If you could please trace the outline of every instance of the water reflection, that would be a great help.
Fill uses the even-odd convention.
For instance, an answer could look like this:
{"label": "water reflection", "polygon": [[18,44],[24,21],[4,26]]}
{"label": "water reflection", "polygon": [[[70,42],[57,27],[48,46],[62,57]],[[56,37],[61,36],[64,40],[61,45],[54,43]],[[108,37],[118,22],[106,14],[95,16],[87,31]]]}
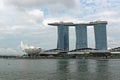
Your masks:
{"label": "water reflection", "polygon": [[[0,80],[119,80],[120,78],[120,70],[119,72],[120,64],[120,59],[116,60],[98,60],[76,59],[42,59],[38,60],[0,60],[1,65],[0,66]],[[9,62],[9,66],[8,64]]]}
{"label": "water reflection", "polygon": [[88,68],[88,61],[86,60],[78,60],[76,66],[77,64],[76,68],[77,66],[76,73],[76,78],[75,76],[76,80],[88,80],[89,71]]}
{"label": "water reflection", "polygon": [[109,69],[109,60],[98,60],[96,64],[97,65],[96,70],[96,79],[94,80],[110,80],[110,76],[109,72],[110,74]]}
{"label": "water reflection", "polygon": [[57,79],[60,80],[68,80],[69,70],[69,64],[68,60],[62,59],[64,60],[58,60],[57,69],[57,70],[56,74],[57,72],[56,76],[57,74]]}
{"label": "water reflection", "polygon": [[[84,60],[79,59],[77,60],[73,60],[73,61],[72,65],[70,60],[58,60],[57,65],[57,70],[56,74],[57,73],[56,75],[58,80],[110,80],[109,71],[109,65],[108,67],[109,63],[108,62],[110,61],[106,60],[102,61],[104,60],[88,60],[82,59]],[[77,63],[74,63],[75,62]]]}
{"label": "water reflection", "polygon": [[80,60],[78,61],[77,62],[77,70],[79,73],[83,72],[81,73],[85,72],[88,72],[88,66],[87,68],[88,64],[87,60]]}

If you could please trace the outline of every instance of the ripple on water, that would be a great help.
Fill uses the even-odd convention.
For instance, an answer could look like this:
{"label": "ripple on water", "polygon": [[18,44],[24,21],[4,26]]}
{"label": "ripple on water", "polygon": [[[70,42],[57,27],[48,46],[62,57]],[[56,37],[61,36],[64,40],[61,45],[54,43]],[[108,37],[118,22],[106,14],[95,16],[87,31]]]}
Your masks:
{"label": "ripple on water", "polygon": [[18,60],[20,59],[14,60],[8,60],[0,59],[0,80],[119,80],[120,78],[120,69],[119,71],[120,65],[120,59],[108,60],[92,60],[74,59],[49,59],[31,60]]}

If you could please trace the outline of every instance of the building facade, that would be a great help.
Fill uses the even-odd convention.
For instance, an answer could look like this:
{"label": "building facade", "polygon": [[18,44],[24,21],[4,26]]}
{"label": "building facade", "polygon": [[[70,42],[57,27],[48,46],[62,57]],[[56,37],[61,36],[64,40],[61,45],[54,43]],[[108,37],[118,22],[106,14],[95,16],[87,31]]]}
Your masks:
{"label": "building facade", "polygon": [[106,23],[97,23],[99,24],[95,24],[94,27],[95,41],[95,48],[101,50],[107,50],[107,38],[106,27]]}
{"label": "building facade", "polygon": [[96,22],[84,23],[79,23],[75,24],[70,22],[71,23],[64,22],[54,23],[50,23],[47,25],[57,26],[58,30],[58,36],[57,49],[60,49],[68,51],[69,49],[69,27],[72,26],[73,28],[73,26],[75,27],[76,35],[76,49],[87,48],[88,48],[87,37],[87,26],[94,26],[95,43],[95,48],[99,50],[107,50],[107,36],[106,29],[107,21],[94,21]]}
{"label": "building facade", "polygon": [[81,25],[83,24],[76,26],[75,25],[76,37],[76,49],[87,48],[88,47],[87,40],[87,25],[83,25],[85,24]]}
{"label": "building facade", "polygon": [[59,25],[57,29],[58,29],[58,38],[57,49],[58,49],[67,50],[65,51],[69,50],[69,27],[68,26],[60,25]]}

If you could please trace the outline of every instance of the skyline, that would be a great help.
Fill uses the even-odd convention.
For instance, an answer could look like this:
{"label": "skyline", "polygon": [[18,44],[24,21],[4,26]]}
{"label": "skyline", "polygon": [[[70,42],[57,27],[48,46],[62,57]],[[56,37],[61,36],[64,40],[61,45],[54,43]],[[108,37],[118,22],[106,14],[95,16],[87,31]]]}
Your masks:
{"label": "skyline", "polygon": [[[111,48],[118,47],[120,43],[120,39],[119,35],[120,31],[119,28],[120,24],[120,12],[119,10],[120,6],[120,1],[116,0],[70,0],[72,1],[64,0],[19,0],[1,0],[0,3],[0,50],[0,54],[23,54],[23,53],[19,46],[21,41],[34,46],[39,47],[46,49],[49,49],[56,48],[57,42],[57,29],[56,27],[47,25],[48,23],[53,22],[65,21],[78,23],[81,22],[89,22],[99,20],[108,21],[107,29],[108,47]],[[70,49],[74,49],[75,47],[75,28],[70,28],[70,40],[71,46],[70,44]],[[88,40],[90,43],[93,39],[94,41],[93,33],[93,27],[89,27],[88,34]],[[94,44],[96,43],[91,43],[88,45],[94,47]],[[92,36],[93,38],[89,38]]]}
{"label": "skyline", "polygon": [[[57,27],[57,32],[58,36],[57,39],[58,37],[57,44],[57,49],[61,49],[66,51],[69,50],[69,35],[70,37],[69,32],[69,27],[71,27],[71,26],[75,28],[76,38],[75,36],[76,41],[76,45],[75,49],[88,48],[88,46],[89,42],[88,44],[87,31],[87,27],[89,26],[93,26],[94,28],[94,34],[93,32],[94,36],[95,40],[94,39],[95,43],[94,41],[95,45],[95,49],[102,50],[107,50],[107,40],[106,29],[107,21],[95,21],[93,22],[85,23],[81,23],[65,22],[60,22],[48,23],[48,25],[55,26]],[[90,49],[91,47],[91,46],[89,47]]]}

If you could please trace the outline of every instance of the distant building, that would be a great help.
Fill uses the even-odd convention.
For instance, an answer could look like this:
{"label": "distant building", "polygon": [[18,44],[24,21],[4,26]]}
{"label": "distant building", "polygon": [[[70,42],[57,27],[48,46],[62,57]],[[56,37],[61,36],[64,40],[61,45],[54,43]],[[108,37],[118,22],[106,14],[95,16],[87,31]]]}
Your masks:
{"label": "distant building", "polygon": [[69,27],[72,26],[72,27],[75,26],[76,36],[76,49],[87,48],[88,48],[87,37],[87,26],[92,26],[90,25],[94,26],[95,42],[95,48],[99,50],[107,50],[107,38],[106,27],[107,21],[94,21],[96,22],[84,23],[76,23],[78,24],[70,22],[68,22],[50,23],[47,25],[58,26],[58,36],[57,49],[61,49],[67,51],[69,50]]}
{"label": "distant building", "polygon": [[58,27],[58,38],[57,49],[68,50],[69,50],[69,30],[68,26],[60,25]]}
{"label": "distant building", "polygon": [[105,23],[99,23],[99,22],[95,24],[94,27],[95,41],[95,45],[96,49],[103,50],[107,50],[107,39],[106,26],[107,22]]}
{"label": "distant building", "polygon": [[83,24],[79,25],[78,25],[75,27],[76,31],[76,49],[87,48],[88,47],[87,42],[87,25]]}
{"label": "distant building", "polygon": [[115,52],[120,52],[120,47],[115,47],[117,48],[113,48],[108,51]]}

